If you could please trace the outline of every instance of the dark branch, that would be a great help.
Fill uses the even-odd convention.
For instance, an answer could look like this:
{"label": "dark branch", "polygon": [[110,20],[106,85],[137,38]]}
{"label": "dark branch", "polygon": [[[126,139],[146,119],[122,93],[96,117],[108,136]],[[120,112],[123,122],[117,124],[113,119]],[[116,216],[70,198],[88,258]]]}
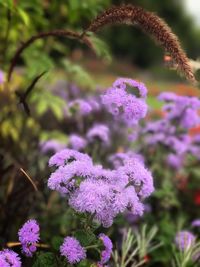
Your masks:
{"label": "dark branch", "polygon": [[11,61],[10,67],[8,71],[8,81],[10,81],[12,74],[14,68],[20,56],[24,50],[34,42],[39,39],[45,38],[51,36],[63,37],[67,37],[72,39],[76,39],[84,43],[91,49],[94,51],[93,45],[92,44],[88,38],[84,36],[83,38],[81,35],[81,34],[68,30],[61,30],[57,29],[59,30],[55,30],[48,32],[43,32],[33,36],[22,44],[17,50],[14,56]]}

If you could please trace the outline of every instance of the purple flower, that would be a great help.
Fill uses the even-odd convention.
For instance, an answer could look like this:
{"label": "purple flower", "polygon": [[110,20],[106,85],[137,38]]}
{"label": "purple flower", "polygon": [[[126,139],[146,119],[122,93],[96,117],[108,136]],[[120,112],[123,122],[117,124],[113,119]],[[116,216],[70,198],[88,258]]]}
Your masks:
{"label": "purple flower", "polygon": [[197,219],[193,221],[191,225],[193,227],[200,227],[200,219]]}
{"label": "purple flower", "polygon": [[13,251],[9,249],[5,249],[1,251],[0,252],[0,266],[3,267],[21,267],[21,261],[18,255],[18,254]]}
{"label": "purple flower", "polygon": [[86,258],[86,253],[85,249],[81,246],[78,240],[72,237],[66,237],[64,240],[64,241],[60,248],[60,252],[62,256],[65,256],[70,264],[75,264]]}
{"label": "purple flower", "polygon": [[78,177],[82,179],[84,178],[91,177],[93,173],[93,166],[91,162],[89,161],[80,161],[78,160],[64,166],[60,166],[55,172],[53,172],[48,180],[48,187],[53,190],[55,190],[59,192],[63,195],[71,193],[76,187],[76,182]]}
{"label": "purple flower", "polygon": [[74,110],[79,114],[83,116],[85,116],[91,113],[92,112],[92,108],[90,104],[85,100],[81,99],[77,99],[75,100],[70,102],[69,104],[69,108]]}
{"label": "purple flower", "polygon": [[99,236],[99,237],[102,241],[105,248],[101,253],[101,259],[99,263],[99,264],[103,264],[102,265],[108,262],[111,256],[112,250],[113,247],[112,242],[109,237],[102,233]]}
{"label": "purple flower", "polygon": [[19,231],[18,234],[20,243],[22,244],[22,250],[28,257],[32,257],[33,254],[37,249],[36,245],[40,238],[39,235],[39,226],[36,220],[31,219],[26,222]]}
{"label": "purple flower", "polygon": [[135,159],[128,159],[123,166],[118,169],[126,175],[127,175],[129,183],[133,184],[136,189],[137,195],[144,198],[147,197],[154,191],[153,180],[151,172],[145,168],[143,163],[137,158],[133,158]]}
{"label": "purple flower", "polygon": [[[137,124],[140,119],[144,118],[147,112],[147,105],[145,101],[146,93],[146,89],[143,84],[141,87],[140,84],[133,80],[129,79],[124,79],[120,78],[120,79],[116,80],[112,87],[107,90],[105,94],[101,96],[102,102],[106,107],[110,113],[120,120],[131,126]],[[133,87],[132,83],[133,83],[135,88],[136,86],[138,90],[141,95],[141,97],[137,97],[133,94],[127,92],[127,85],[126,87],[127,80],[128,80],[128,84]]]}
{"label": "purple flower", "polygon": [[87,143],[85,139],[84,138],[80,136],[75,134],[71,134],[69,137],[69,144],[71,148],[76,150],[78,151],[82,150],[86,147]]}
{"label": "purple flower", "polygon": [[118,169],[119,167],[124,165],[126,161],[131,159],[134,160],[135,158],[143,163],[144,163],[144,157],[142,155],[135,153],[131,151],[127,151],[129,152],[123,153],[121,152],[113,154],[108,158],[109,162],[113,165],[115,169]]}
{"label": "purple flower", "polygon": [[162,101],[169,102],[176,100],[177,95],[175,93],[171,92],[162,92],[158,97],[158,99]]}
{"label": "purple flower", "polygon": [[58,152],[62,150],[67,146],[62,143],[56,140],[52,140],[54,139],[46,141],[41,142],[40,146],[41,148],[42,153],[46,153],[50,151],[55,152],[53,153]]}
{"label": "purple flower", "polygon": [[130,86],[134,88],[137,88],[141,97],[145,98],[147,95],[147,90],[146,86],[142,83],[129,78],[119,78],[113,83],[113,87],[115,87],[125,90],[126,88],[127,83]]}
{"label": "purple flower", "polygon": [[200,123],[200,118],[198,114],[198,110],[200,109],[200,101],[199,99],[195,97],[181,96],[176,95],[173,93],[162,93],[159,97],[160,100],[163,100],[169,103],[164,106],[164,110],[167,114],[167,119],[171,120],[173,123],[174,119],[182,128],[189,129],[195,126]]}
{"label": "purple flower", "polygon": [[167,158],[167,164],[171,167],[177,170],[181,168],[183,166],[184,162],[184,155],[180,154],[174,154],[172,153],[168,155]]}
{"label": "purple flower", "polygon": [[138,197],[133,186],[126,187],[128,182],[125,178],[124,182],[119,180],[117,181],[118,174],[116,171],[116,177],[112,182],[100,179],[99,180],[93,179],[88,179],[82,182],[77,190],[70,196],[69,203],[72,208],[79,212],[87,212],[93,214],[95,214],[95,218],[105,227],[109,227],[113,222],[114,217],[120,212],[124,212],[126,208],[129,208],[133,213],[137,214],[142,215],[143,210],[143,206]]}
{"label": "purple flower", "polygon": [[4,83],[5,79],[5,77],[4,72],[0,70],[0,85]]}
{"label": "purple flower", "polygon": [[50,158],[49,162],[49,166],[58,166],[56,167],[62,166],[69,163],[73,161],[84,161],[91,162],[91,158],[86,154],[84,154],[72,149],[65,149],[59,152],[58,152]]}
{"label": "purple flower", "polygon": [[176,246],[182,251],[188,250],[194,243],[195,241],[195,237],[191,232],[187,231],[181,231],[177,233],[175,239]]}
{"label": "purple flower", "polygon": [[103,145],[108,146],[110,145],[110,131],[108,127],[108,126],[101,124],[96,124],[90,129],[89,130],[86,135],[89,142],[91,142],[100,141]]}

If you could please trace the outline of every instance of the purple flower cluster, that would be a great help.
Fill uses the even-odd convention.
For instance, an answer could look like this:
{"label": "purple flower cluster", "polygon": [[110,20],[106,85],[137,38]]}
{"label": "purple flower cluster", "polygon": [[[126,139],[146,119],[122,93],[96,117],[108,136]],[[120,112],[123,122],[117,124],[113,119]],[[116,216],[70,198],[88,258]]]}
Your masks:
{"label": "purple flower cluster", "polygon": [[[147,91],[146,87],[142,83],[129,79],[123,78],[119,78],[113,83],[112,87],[107,90],[106,93],[101,96],[102,102],[110,113],[117,119],[122,121],[130,126],[137,124],[140,119],[144,118],[147,112],[147,105],[145,101]],[[134,95],[134,87],[139,91],[139,96]],[[130,93],[128,90],[128,85],[133,89]]]}
{"label": "purple flower cluster", "polygon": [[195,237],[191,232],[187,231],[181,231],[177,233],[175,239],[176,246],[182,251],[188,250],[194,243],[195,241]]}
{"label": "purple flower cluster", "polygon": [[22,227],[19,231],[18,234],[20,243],[22,244],[22,250],[26,256],[31,257],[33,256],[33,254],[37,249],[36,245],[40,238],[39,235],[39,226],[37,222],[38,221],[31,219],[33,220],[28,220]]}
{"label": "purple flower cluster", "polygon": [[22,265],[21,266],[21,261],[18,255],[18,254],[13,251],[9,249],[5,249],[1,251],[0,252],[0,266],[3,267],[21,267]]}
{"label": "purple flower cluster", "polygon": [[110,145],[110,132],[109,127],[103,124],[97,124],[92,127],[92,128],[91,127],[87,133],[86,137],[87,137],[89,143],[95,142],[96,141],[100,141],[103,145],[108,146]]}
{"label": "purple flower cluster", "polygon": [[159,120],[152,122],[148,122],[146,126],[142,131],[142,133],[145,137],[144,136],[145,143],[149,146],[155,146],[161,143],[164,147],[168,147],[170,154],[167,156],[166,161],[168,165],[177,170],[181,168],[184,164],[185,160],[187,154],[190,153],[197,156],[200,151],[197,144],[196,145],[189,134],[188,130],[193,127],[200,123],[200,117],[198,113],[200,109],[200,101],[198,98],[194,97],[179,96],[173,93],[164,92],[160,94],[159,99],[166,102],[163,108],[165,115],[165,117]]}
{"label": "purple flower cluster", "polygon": [[199,99],[195,97],[179,96],[173,93],[167,93],[165,92],[160,94],[159,99],[168,103],[164,105],[164,111],[168,112],[167,113],[167,118],[172,121],[172,120],[178,124],[185,129],[189,129],[199,124],[200,122],[200,118],[198,114],[198,110],[200,109],[200,101]]}
{"label": "purple flower cluster", "polygon": [[77,134],[71,134],[69,137],[69,144],[70,148],[71,148],[78,151],[82,151],[87,145],[87,140],[84,139],[84,138]]}
{"label": "purple flower cluster", "polygon": [[81,245],[78,240],[73,237],[66,237],[64,240],[64,241],[60,248],[60,252],[62,256],[66,257],[68,262],[71,264],[75,264],[86,258],[86,252],[84,248]]}
{"label": "purple flower cluster", "polygon": [[67,195],[69,199],[69,203],[72,208],[79,212],[84,212],[93,214],[95,219],[99,221],[105,227],[109,227],[113,222],[114,217],[128,209],[134,214],[142,215],[143,209],[142,199],[148,197],[154,190],[152,177],[150,172],[144,167],[144,163],[136,157],[132,157],[131,159],[125,161],[122,166],[114,170],[105,169],[100,165],[94,165],[91,158],[86,154],[71,150],[64,150],[51,157],[49,163],[58,167],[54,173],[52,173],[48,181],[48,185],[52,190],[56,190],[63,195]]}
{"label": "purple flower cluster", "polygon": [[5,80],[5,76],[3,71],[1,69],[0,72],[0,85],[4,83]]}
{"label": "purple flower cluster", "polygon": [[50,140],[41,142],[40,144],[41,152],[45,154],[46,153],[51,152],[55,152],[53,153],[63,150],[66,146],[66,145],[56,140],[52,139]]}
{"label": "purple flower cluster", "polygon": [[191,226],[194,227],[200,227],[200,219],[196,219],[193,221],[192,222]]}
{"label": "purple flower cluster", "polygon": [[92,107],[89,102],[83,99],[78,99],[74,100],[69,103],[69,107],[71,111],[75,111],[76,113],[80,115],[85,116],[91,113],[92,111]]}
{"label": "purple flower cluster", "polygon": [[103,265],[108,262],[111,256],[112,250],[113,247],[112,242],[109,237],[102,233],[99,236],[99,237],[102,241],[104,246],[104,250],[101,253],[101,259],[99,263],[101,265]]}

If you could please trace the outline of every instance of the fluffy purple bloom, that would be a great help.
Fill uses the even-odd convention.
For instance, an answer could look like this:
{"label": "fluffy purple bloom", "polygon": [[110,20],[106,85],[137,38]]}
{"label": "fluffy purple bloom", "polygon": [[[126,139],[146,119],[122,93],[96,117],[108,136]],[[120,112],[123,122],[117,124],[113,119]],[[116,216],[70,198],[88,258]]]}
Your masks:
{"label": "fluffy purple bloom", "polygon": [[35,252],[37,248],[36,245],[40,238],[39,235],[39,226],[36,220],[32,219],[26,222],[19,231],[18,234],[20,243],[22,244],[22,250],[28,257],[32,257],[33,253]]}
{"label": "fluffy purple bloom", "polygon": [[18,255],[18,254],[13,251],[9,249],[5,249],[1,251],[0,252],[0,266],[3,267],[21,267],[21,261]]}
{"label": "fluffy purple bloom", "polygon": [[55,152],[53,153],[58,152],[62,150],[66,147],[66,145],[56,140],[47,140],[49,141],[45,141],[41,142],[40,146],[42,153],[46,153],[50,151]]}
{"label": "fluffy purple bloom", "polygon": [[100,141],[103,145],[108,146],[109,146],[110,142],[110,132],[109,127],[103,124],[96,124],[88,131],[86,136],[89,142],[91,142]]}
{"label": "fluffy purple bloom", "polygon": [[133,184],[136,189],[137,195],[144,198],[147,197],[154,191],[153,180],[151,172],[145,168],[144,164],[138,159],[136,158],[132,159],[128,159],[123,166],[118,169],[126,175],[128,176],[128,179],[131,184]]}
{"label": "fluffy purple bloom", "polygon": [[115,87],[125,90],[127,86],[127,84],[132,87],[135,88],[137,88],[139,92],[140,96],[141,97],[145,98],[147,95],[147,89],[145,85],[141,82],[139,82],[129,78],[119,78],[113,83],[113,87]]}
{"label": "fluffy purple bloom", "polygon": [[196,220],[192,221],[191,226],[194,227],[200,227],[200,219],[194,219]]}
{"label": "fluffy purple bloom", "polygon": [[167,112],[167,118],[172,121],[176,121],[176,123],[180,124],[180,126],[186,129],[189,129],[199,124],[200,122],[200,118],[198,114],[198,110],[200,109],[200,101],[199,99],[195,97],[181,96],[176,95],[173,93],[162,93],[159,97],[159,99],[167,102],[169,103],[164,106],[164,111]]}
{"label": "fluffy purple bloom", "polygon": [[85,139],[82,137],[76,134],[71,134],[69,137],[69,144],[71,148],[76,150],[78,151],[82,150],[86,147],[87,143]]}
{"label": "fluffy purple bloom", "polygon": [[0,72],[0,85],[4,83],[5,80],[5,76],[3,71],[1,69]]}
{"label": "fluffy purple bloom", "polygon": [[63,195],[67,194],[73,191],[76,187],[76,182],[78,177],[82,179],[84,178],[91,177],[93,173],[93,166],[91,162],[89,161],[80,161],[78,160],[64,166],[60,166],[55,172],[53,172],[48,180],[48,187],[53,190],[57,191]]}
{"label": "fluffy purple bloom", "polygon": [[181,231],[177,233],[175,239],[176,246],[182,251],[187,250],[193,245],[195,241],[195,237],[191,232],[187,231]]}
{"label": "fluffy purple bloom", "polygon": [[59,152],[58,152],[50,158],[49,162],[49,166],[58,166],[56,167],[62,166],[69,163],[73,161],[84,161],[91,162],[91,159],[87,154],[81,153],[75,150],[71,149],[65,149]]}
{"label": "fluffy purple bloom", "polygon": [[171,92],[162,92],[158,97],[158,99],[162,101],[169,102],[176,100],[177,95],[175,93]]}
{"label": "fluffy purple bloom", "polygon": [[[137,124],[139,120],[145,117],[147,112],[147,105],[145,101],[146,91],[144,86],[137,86],[137,82],[133,80],[129,79],[124,79],[120,78],[121,79],[116,80],[112,87],[107,90],[105,94],[101,96],[102,102],[106,107],[110,113],[114,115],[117,119],[121,120],[127,124],[129,125],[133,125]],[[139,91],[141,95],[141,97],[137,97],[133,94],[127,92],[127,85],[126,87],[127,80],[129,81],[128,84],[133,87],[133,86],[130,81],[132,81]]]}
{"label": "fluffy purple bloom", "polygon": [[78,240],[73,237],[66,237],[64,240],[64,241],[60,248],[60,252],[62,256],[66,257],[69,263],[71,264],[75,264],[86,258],[86,253],[85,249],[81,246]]}
{"label": "fluffy purple bloom", "polygon": [[127,183],[127,180],[123,183],[115,179],[112,183],[110,181],[102,180],[87,179],[81,183],[79,188],[70,196],[69,203],[76,211],[81,212],[87,212],[95,215],[95,219],[96,219],[105,227],[109,227],[113,222],[114,217],[120,212],[124,212],[126,208],[131,209],[133,213],[142,215],[143,210],[143,206],[140,202],[138,197],[133,186],[124,187]]}
{"label": "fluffy purple bloom", "polygon": [[183,166],[184,162],[184,155],[180,154],[174,154],[172,153],[168,155],[167,158],[167,164],[171,167],[177,170],[181,168]]}
{"label": "fluffy purple bloom", "polygon": [[123,153],[124,152],[119,152],[111,155],[108,159],[111,164],[112,162],[112,166],[113,165],[115,169],[118,169],[119,167],[124,165],[126,161],[131,159],[134,160],[135,158],[143,163],[144,163],[144,157],[142,155],[135,153],[131,151],[130,151]]}
{"label": "fluffy purple bloom", "polygon": [[75,100],[70,102],[69,104],[69,108],[74,110],[79,114],[83,116],[85,116],[91,113],[92,112],[92,108],[90,104],[85,100],[81,99],[77,99]]}
{"label": "fluffy purple bloom", "polygon": [[105,248],[104,249],[101,253],[101,259],[99,263],[99,264],[103,264],[102,265],[108,262],[111,256],[112,250],[113,247],[112,242],[108,236],[102,233],[99,236],[99,237],[102,241]]}

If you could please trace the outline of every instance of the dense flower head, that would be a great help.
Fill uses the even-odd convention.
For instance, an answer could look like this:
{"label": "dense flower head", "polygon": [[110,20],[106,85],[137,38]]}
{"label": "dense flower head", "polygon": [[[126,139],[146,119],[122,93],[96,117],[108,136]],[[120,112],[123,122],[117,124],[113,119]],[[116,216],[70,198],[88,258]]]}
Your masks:
{"label": "dense flower head", "polygon": [[13,250],[7,249],[3,249],[5,250],[0,251],[0,266],[3,267],[21,267],[22,265],[21,266],[21,261],[17,253],[16,254]]}
{"label": "dense flower head", "polygon": [[73,149],[77,150],[78,151],[82,150],[86,147],[87,143],[87,142],[84,138],[79,135],[75,134],[71,134],[69,137],[69,146]]}
{"label": "dense flower head", "polygon": [[83,99],[77,99],[75,100],[74,100],[69,103],[69,108],[72,110],[76,110],[74,111],[83,116],[89,115],[92,111],[92,108],[90,104],[91,103],[87,103],[89,102]]}
{"label": "dense flower head", "polygon": [[126,160],[124,166],[120,167],[119,170],[128,176],[128,181],[135,186],[138,196],[143,197],[143,198],[147,197],[154,191],[153,180],[151,172],[145,168],[143,163],[142,163],[140,159],[136,158],[132,159],[130,159]]}
{"label": "dense flower head", "polygon": [[54,166],[54,165],[58,167],[60,166],[64,166],[66,164],[75,161],[84,161],[91,162],[91,159],[87,154],[81,153],[73,149],[64,149],[52,156],[49,160],[49,166]]}
{"label": "dense flower head", "polygon": [[40,238],[39,235],[39,226],[36,220],[32,219],[26,222],[19,231],[18,234],[20,243],[22,244],[22,250],[28,257],[32,257],[33,253],[35,252],[37,248],[36,245]]}
{"label": "dense flower head", "polygon": [[81,245],[78,240],[73,237],[69,237],[69,236],[65,238],[63,243],[60,248],[60,252],[62,256],[66,257],[68,262],[71,264],[75,264],[86,258],[86,252],[84,248]]}
{"label": "dense flower head", "polygon": [[0,72],[0,85],[4,83],[5,80],[5,76],[3,71],[1,69]]}
{"label": "dense flower head", "polygon": [[191,232],[187,231],[181,231],[177,233],[175,239],[176,246],[182,251],[187,250],[193,245],[195,241],[195,237]]}
{"label": "dense flower head", "polygon": [[[101,223],[105,227],[109,227],[113,222],[113,220],[118,214],[123,212],[128,208],[133,214],[142,215],[143,213],[143,208],[142,199],[148,197],[153,191],[153,183],[151,174],[144,166],[143,158],[131,152],[120,156],[122,160],[118,167],[113,170],[111,169],[106,169],[100,165],[95,165],[92,160],[88,155],[72,150],[67,150],[67,149],[55,154],[50,160],[50,165],[56,164],[58,167],[51,175],[48,181],[48,186],[50,189],[58,191],[62,195],[66,195],[68,198],[69,205],[78,212],[93,214],[95,219]],[[71,162],[67,160],[71,158]]]}
{"label": "dense flower head", "polygon": [[52,173],[48,180],[48,186],[50,189],[58,191],[62,195],[68,194],[73,191],[76,187],[76,182],[78,182],[77,179],[78,177],[82,179],[84,178],[91,177],[93,173],[93,166],[91,162],[89,161],[80,161],[78,160],[64,166],[60,166],[56,171]]}
{"label": "dense flower head", "polygon": [[200,227],[200,219],[194,219],[196,220],[192,221],[191,226],[194,227]]}
{"label": "dense flower head", "polygon": [[178,154],[170,153],[167,157],[167,164],[171,167],[177,170],[178,170],[183,166],[184,162],[184,155],[182,154]]}
{"label": "dense flower head", "polygon": [[165,104],[163,108],[166,113],[167,118],[172,121],[175,121],[180,124],[180,126],[186,129],[189,129],[199,124],[200,122],[200,117],[198,113],[198,111],[200,108],[200,101],[198,98],[194,97],[183,96],[179,96],[173,93],[166,93],[166,92],[160,94],[159,99],[163,101],[167,102],[167,104]]}
{"label": "dense flower head", "polygon": [[127,84],[132,87],[135,88],[137,88],[139,92],[140,97],[141,97],[145,98],[147,95],[147,89],[145,85],[141,82],[128,78],[119,78],[113,83],[113,87],[115,87],[125,90],[127,86]]}
{"label": "dense flower head", "polygon": [[[137,124],[140,119],[144,118],[147,112],[147,105],[145,101],[146,93],[147,92],[146,87],[142,84],[130,79],[126,79],[120,78],[114,82],[113,86],[106,91],[106,93],[101,96],[102,102],[106,107],[111,114],[114,115],[115,118],[120,120],[131,126]],[[132,87],[136,87],[139,91],[140,97],[138,97],[133,94],[128,92],[127,89],[126,83]]]}
{"label": "dense flower head", "polygon": [[53,140],[50,140],[44,141],[40,143],[40,146],[42,153],[52,152],[56,153],[54,152],[58,152],[62,150],[66,147],[66,145],[62,143],[57,140],[51,139]]}
{"label": "dense flower head", "polygon": [[79,212],[87,212],[95,215],[95,219],[96,219],[105,227],[109,227],[113,222],[114,217],[120,212],[124,212],[127,208],[131,209],[133,213],[137,214],[142,215],[143,211],[143,206],[138,197],[135,190],[134,186],[130,186],[126,187],[127,181],[123,183],[117,180],[117,177],[112,183],[109,181],[92,179],[88,179],[82,182],[79,187],[71,196],[69,200],[70,206]]}
{"label": "dense flower head", "polygon": [[111,256],[112,250],[113,247],[112,242],[108,236],[102,233],[99,236],[99,237],[102,241],[104,246],[104,250],[101,253],[101,259],[99,263],[99,264],[103,264],[102,265],[108,262]]}
{"label": "dense flower head", "polygon": [[115,169],[118,169],[119,167],[124,165],[127,160],[131,159],[135,159],[135,157],[138,161],[139,159],[143,164],[144,162],[144,157],[140,154],[135,153],[131,151],[126,151],[128,152],[120,152],[110,155],[108,159],[111,164],[112,164]]}
{"label": "dense flower head", "polygon": [[96,124],[91,128],[89,130],[86,136],[89,142],[92,143],[90,142],[100,141],[103,145],[108,146],[110,145],[110,131],[107,125],[101,124]]}

